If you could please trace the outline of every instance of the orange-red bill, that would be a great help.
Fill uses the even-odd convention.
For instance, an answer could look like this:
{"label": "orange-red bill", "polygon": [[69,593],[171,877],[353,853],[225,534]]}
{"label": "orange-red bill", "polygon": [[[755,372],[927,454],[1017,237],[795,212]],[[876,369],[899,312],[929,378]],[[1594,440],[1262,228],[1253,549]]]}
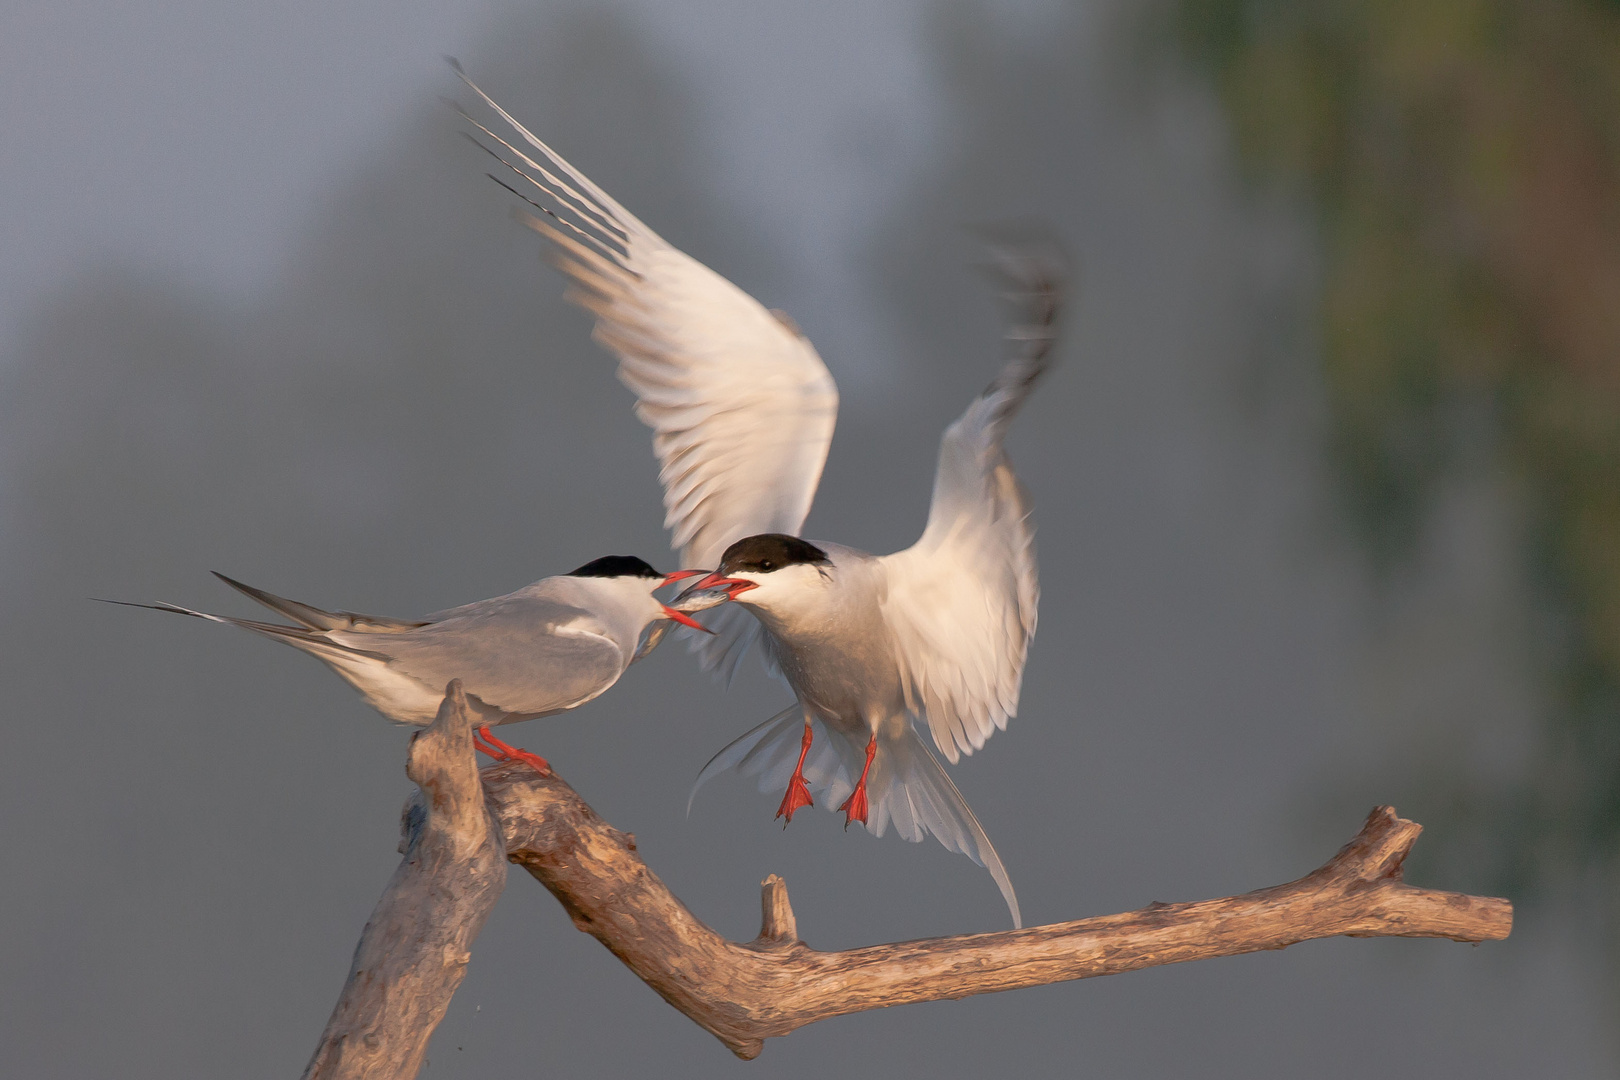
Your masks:
{"label": "orange-red bill", "polygon": [[666,605],[661,605],[665,617],[701,631],[712,634],[715,632],[685,613],[677,611]]}
{"label": "orange-red bill", "polygon": [[680,570],[670,573],[665,576],[660,588],[667,586],[675,582],[705,573],[703,569],[687,569],[685,570]]}
{"label": "orange-red bill", "polygon": [[721,586],[729,586],[729,597],[734,600],[739,593],[758,587],[758,583],[744,579],[727,578],[716,571],[689,588],[688,593]]}

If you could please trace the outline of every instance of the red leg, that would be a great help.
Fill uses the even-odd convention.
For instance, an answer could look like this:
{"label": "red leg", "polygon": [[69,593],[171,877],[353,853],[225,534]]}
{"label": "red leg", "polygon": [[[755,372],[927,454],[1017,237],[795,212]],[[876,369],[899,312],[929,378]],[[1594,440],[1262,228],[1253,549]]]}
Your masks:
{"label": "red leg", "polygon": [[781,804],[776,814],[777,818],[787,818],[784,827],[798,809],[813,805],[811,796],[802,771],[804,762],[812,744],[813,732],[810,722],[806,720],[802,739],[801,750],[797,765]]}
{"label": "red leg", "polygon": [[497,761],[507,760],[506,752],[495,745],[491,740],[489,731],[487,727],[473,727],[473,740],[475,749]]}
{"label": "red leg", "polygon": [[871,738],[866,749],[866,758],[862,773],[850,797],[838,808],[846,812],[846,829],[851,822],[859,821],[865,826],[868,816],[868,803],[866,788],[867,777],[875,755],[877,743],[875,733]]}
{"label": "red leg", "polygon": [[475,747],[498,762],[511,761],[520,761],[528,764],[542,774],[549,774],[551,770],[548,761],[531,752],[514,747],[497,738],[491,734],[487,726],[481,726],[474,729]]}

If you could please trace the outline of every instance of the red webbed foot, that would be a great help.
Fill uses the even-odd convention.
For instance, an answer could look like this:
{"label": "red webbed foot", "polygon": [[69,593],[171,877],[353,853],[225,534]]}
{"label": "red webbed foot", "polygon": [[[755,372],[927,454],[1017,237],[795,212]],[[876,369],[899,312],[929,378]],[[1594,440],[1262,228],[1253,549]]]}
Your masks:
{"label": "red webbed foot", "polygon": [[846,813],[846,830],[851,822],[859,821],[865,826],[868,816],[868,802],[864,778],[852,793],[838,809]]}
{"label": "red webbed foot", "polygon": [[782,802],[776,814],[777,818],[785,818],[784,829],[796,810],[813,805],[812,799],[803,772],[803,766],[813,741],[813,728],[807,716],[803,731],[800,755]]}
{"label": "red webbed foot", "polygon": [[474,744],[477,749],[498,762],[519,761],[528,764],[543,775],[549,774],[551,770],[548,762],[543,758],[531,752],[510,745],[492,735],[487,727],[476,727],[474,731]]}
{"label": "red webbed foot", "polygon": [[813,802],[806,782],[802,774],[796,772],[790,780],[787,790],[776,814],[776,818],[785,818],[784,828],[790,822],[794,813],[801,808],[812,806]]}
{"label": "red webbed foot", "polygon": [[866,826],[868,818],[867,778],[870,771],[877,747],[875,734],[867,745],[865,763],[860,777],[852,793],[839,808],[846,813],[846,831],[850,823],[858,821]]}

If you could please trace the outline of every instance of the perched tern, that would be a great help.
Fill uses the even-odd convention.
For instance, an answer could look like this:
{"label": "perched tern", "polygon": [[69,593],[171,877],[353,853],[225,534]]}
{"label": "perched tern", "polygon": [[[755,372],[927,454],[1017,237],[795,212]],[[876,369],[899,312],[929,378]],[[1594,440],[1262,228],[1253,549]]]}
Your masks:
{"label": "perched tern", "polygon": [[810,342],[786,315],[769,310],[722,276],[671,246],[493,101],[457,68],[458,76],[516,132],[510,141],[468,116],[496,145],[484,147],[517,177],[508,188],[543,213],[519,217],[554,244],[554,261],[573,281],[570,298],[597,316],[595,337],[619,358],[618,376],[637,396],[636,414],[653,430],[668,527],[685,566],[719,565],[682,597],[732,600],[711,623],[717,635],[697,645],[706,666],[730,676],[763,627],[765,652],[796,693],[798,702],[726,747],[701,771],[698,784],[727,767],[762,776],[761,789],[787,790],[777,814],[785,818],[819,798],[880,836],[890,822],[909,841],[928,833],[990,870],[1018,926],[1018,903],[1002,862],[962,796],[917,733],[922,724],[950,762],[977,749],[1015,713],[1028,647],[1036,626],[1038,584],[1029,503],[1002,448],[1003,433],[1049,359],[1061,285],[1061,262],[1048,252],[1009,248],[993,251],[993,264],[1012,285],[1007,297],[1019,305],[1014,357],[943,436],[928,525],[914,547],[883,557],[797,537],[818,486],[836,420],[838,389]]}
{"label": "perched tern", "polygon": [[[422,727],[433,722],[449,681],[460,678],[476,718],[479,749],[499,760],[524,760],[544,772],[550,767],[541,757],[512,747],[489,734],[488,727],[565,712],[593,699],[613,685],[630,665],[653,650],[674,621],[704,630],[689,614],[658,601],[652,594],[667,584],[706,572],[692,569],[664,575],[634,556],[608,556],[591,561],[566,575],[547,577],[507,595],[466,604],[411,621],[340,611],[327,611],[280,597],[216,573],[223,581],[296,625],[282,625],[201,612],[169,604],[126,604],[200,618],[253,631],[315,656],[361,693],[368,703],[393,722]],[[680,606],[696,610],[724,601],[695,596]]]}

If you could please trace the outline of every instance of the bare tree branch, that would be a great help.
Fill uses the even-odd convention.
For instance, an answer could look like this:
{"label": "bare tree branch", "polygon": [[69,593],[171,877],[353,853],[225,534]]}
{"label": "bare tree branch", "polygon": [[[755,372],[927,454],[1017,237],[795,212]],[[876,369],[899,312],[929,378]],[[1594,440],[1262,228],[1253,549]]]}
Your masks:
{"label": "bare tree branch", "polygon": [[745,1059],[759,1055],[764,1040],[825,1018],[880,1007],[999,991],[1268,949],[1333,935],[1435,937],[1472,942],[1505,938],[1511,930],[1512,908],[1507,900],[1416,888],[1402,882],[1402,864],[1422,829],[1385,806],[1373,810],[1359,834],[1322,867],[1297,881],[1233,897],[1180,904],[1155,904],[1142,910],[1013,931],[930,939],[828,953],[800,942],[784,883],[773,875],[763,884],[761,936],[746,944],[728,942],[693,916],[636,854],[634,837],[609,827],[562,779],[509,763],[484,770],[484,789],[507,842],[507,853],[557,896],[578,928],[595,936],[651,988]]}
{"label": "bare tree branch", "polygon": [[434,722],[413,737],[405,772],[420,787],[405,807],[401,853],[405,856],[368,920],[341,996],[304,1076],[306,1080],[403,1080],[418,1074],[431,1036],[465,974],[472,945],[502,891],[506,876],[506,858],[499,827],[490,814],[481,791],[471,735],[472,717],[459,681],[452,681]]}
{"label": "bare tree branch", "polygon": [[401,862],[366,926],[348,980],[307,1071],[305,1080],[407,1080],[418,1073],[430,1038],[466,972],[471,946],[503,889],[506,859],[524,866],[558,898],[580,929],[593,934],[655,991],[745,1059],[759,1055],[765,1039],[829,1017],[875,1008],[998,991],[1286,946],[1305,940],[1336,935],[1440,937],[1473,942],[1507,937],[1513,910],[1508,901],[1412,887],[1402,882],[1402,865],[1422,827],[1376,807],[1357,836],[1321,868],[1294,882],[1229,898],[1177,904],[1015,931],[939,938],[835,952],[817,952],[799,939],[785,884],[773,875],[762,884],[762,931],[752,943],[729,943],[692,915],[636,854],[634,838],[609,826],[560,778],[514,762],[477,772],[465,695],[453,681],[435,722],[413,739],[406,772],[420,787],[406,807]]}

